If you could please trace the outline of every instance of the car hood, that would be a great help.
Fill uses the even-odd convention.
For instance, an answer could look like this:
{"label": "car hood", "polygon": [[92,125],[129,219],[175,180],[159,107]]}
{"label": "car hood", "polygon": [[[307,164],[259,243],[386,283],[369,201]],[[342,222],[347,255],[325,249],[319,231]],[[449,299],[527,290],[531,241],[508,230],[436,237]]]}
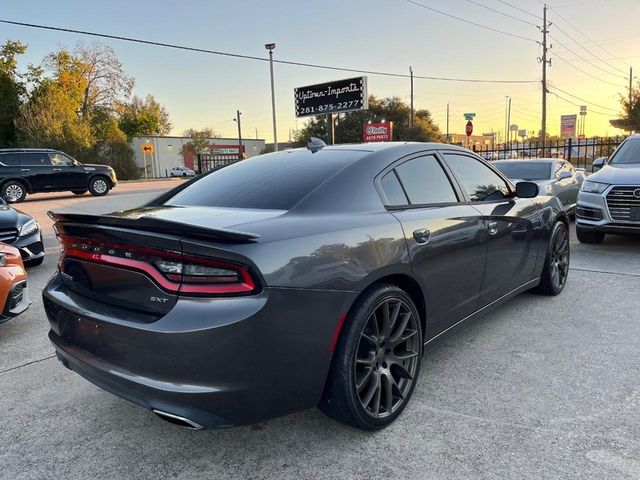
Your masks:
{"label": "car hood", "polygon": [[631,164],[627,165],[607,165],[595,173],[589,175],[588,180],[591,181],[609,184],[628,185],[640,185],[640,164]]}
{"label": "car hood", "polygon": [[0,228],[16,228],[19,222],[19,213],[14,209],[6,205],[0,205]]}

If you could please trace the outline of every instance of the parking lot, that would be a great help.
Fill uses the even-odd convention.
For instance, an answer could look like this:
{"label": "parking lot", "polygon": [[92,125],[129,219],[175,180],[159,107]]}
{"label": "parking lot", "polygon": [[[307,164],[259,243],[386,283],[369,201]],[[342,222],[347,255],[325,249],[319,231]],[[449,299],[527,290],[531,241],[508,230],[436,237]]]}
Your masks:
{"label": "parking lot", "polygon": [[64,194],[34,195],[17,208],[35,216],[44,228],[47,255],[42,266],[29,270],[30,292],[33,304],[26,314],[0,326],[0,398],[3,414],[0,418],[0,479],[167,478],[182,479],[205,478],[472,478],[592,478],[597,479],[640,478],[640,294],[640,238],[609,236],[602,245],[582,245],[572,240],[572,268],[566,289],[558,298],[523,294],[478,321],[463,326],[428,349],[412,401],[397,422],[381,432],[367,433],[347,428],[312,410],[248,427],[193,432],[162,422],[149,412],[97,388],[57,363],[47,337],[48,328],[39,293],[56,267],[58,246],[45,212],[53,208],[100,213],[139,205],[178,181],[122,184],[109,195],[99,199]]}

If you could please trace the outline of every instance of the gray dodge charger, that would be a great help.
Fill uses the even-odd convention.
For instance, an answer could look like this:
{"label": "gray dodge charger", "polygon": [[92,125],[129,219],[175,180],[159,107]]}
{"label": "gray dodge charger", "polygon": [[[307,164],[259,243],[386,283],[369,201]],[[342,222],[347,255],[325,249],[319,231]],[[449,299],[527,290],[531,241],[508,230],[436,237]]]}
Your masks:
{"label": "gray dodge charger", "polygon": [[428,344],[459,324],[479,316],[521,292],[532,289],[546,295],[559,295],[566,283],[569,265],[568,220],[557,198],[538,195],[538,185],[528,182],[513,183],[469,150],[442,144],[398,143],[328,146],[316,140],[306,149],[290,150],[245,160],[191,180],[141,208],[105,215],[51,214],[63,249],[58,270],[42,294],[51,329],[49,335],[61,363],[97,385],[148,409],[165,420],[190,428],[225,427],[251,423],[315,406],[338,421],[367,430],[381,429],[398,417],[411,398]]}

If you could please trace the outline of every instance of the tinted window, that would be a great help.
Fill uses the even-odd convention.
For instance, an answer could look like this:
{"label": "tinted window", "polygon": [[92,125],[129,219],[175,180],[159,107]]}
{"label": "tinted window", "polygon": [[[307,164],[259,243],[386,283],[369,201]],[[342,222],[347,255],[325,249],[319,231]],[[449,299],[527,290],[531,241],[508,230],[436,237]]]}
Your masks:
{"label": "tinted window", "polygon": [[166,202],[169,205],[194,206],[208,206],[238,208],[269,209],[290,209],[308,194],[331,176],[367,152],[342,150],[324,150],[313,154],[306,150],[297,150],[261,156],[233,164],[216,171],[195,182]]}
{"label": "tinted window", "polygon": [[0,162],[7,166],[18,166],[19,164],[19,159],[17,154],[4,154],[0,155]]}
{"label": "tinted window", "polygon": [[552,163],[547,162],[539,163],[520,161],[515,162],[497,162],[492,164],[510,179],[517,179],[529,181],[538,180],[545,180],[551,178],[551,173]]}
{"label": "tinted window", "polygon": [[51,162],[47,153],[45,152],[39,152],[35,153],[20,153],[20,164],[26,166],[42,166],[51,165]]}
{"label": "tinted window", "polygon": [[445,153],[444,155],[447,163],[454,172],[472,201],[484,201],[499,200],[505,198],[509,195],[509,190],[504,180],[487,166],[477,159],[464,155]]}
{"label": "tinted window", "polygon": [[614,153],[611,158],[610,164],[640,164],[640,140],[624,141]]}
{"label": "tinted window", "polygon": [[452,186],[444,171],[434,156],[429,155],[408,161],[400,165],[395,169],[407,195],[411,204],[426,204],[456,202],[458,201]]}
{"label": "tinted window", "polygon": [[388,205],[406,205],[408,202],[401,185],[394,171],[391,171],[384,176],[381,180],[381,186],[388,200]]}

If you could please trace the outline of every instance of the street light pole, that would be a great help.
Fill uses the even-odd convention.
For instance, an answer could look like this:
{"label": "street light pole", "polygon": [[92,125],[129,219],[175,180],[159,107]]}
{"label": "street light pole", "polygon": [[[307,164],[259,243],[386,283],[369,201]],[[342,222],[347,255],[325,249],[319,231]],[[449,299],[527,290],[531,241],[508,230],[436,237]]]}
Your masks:
{"label": "street light pole", "polygon": [[277,152],[278,150],[277,133],[276,121],[275,98],[274,82],[273,63],[273,51],[277,45],[274,43],[268,43],[270,44],[265,44],[265,48],[269,51],[270,75],[271,90],[272,108],[273,133],[274,145],[274,151]]}
{"label": "street light pole", "polygon": [[237,122],[238,130],[238,136],[239,146],[238,159],[241,160],[243,159],[243,146],[241,128],[241,122],[240,117],[241,113],[238,109],[235,117],[237,118],[233,120]]}

